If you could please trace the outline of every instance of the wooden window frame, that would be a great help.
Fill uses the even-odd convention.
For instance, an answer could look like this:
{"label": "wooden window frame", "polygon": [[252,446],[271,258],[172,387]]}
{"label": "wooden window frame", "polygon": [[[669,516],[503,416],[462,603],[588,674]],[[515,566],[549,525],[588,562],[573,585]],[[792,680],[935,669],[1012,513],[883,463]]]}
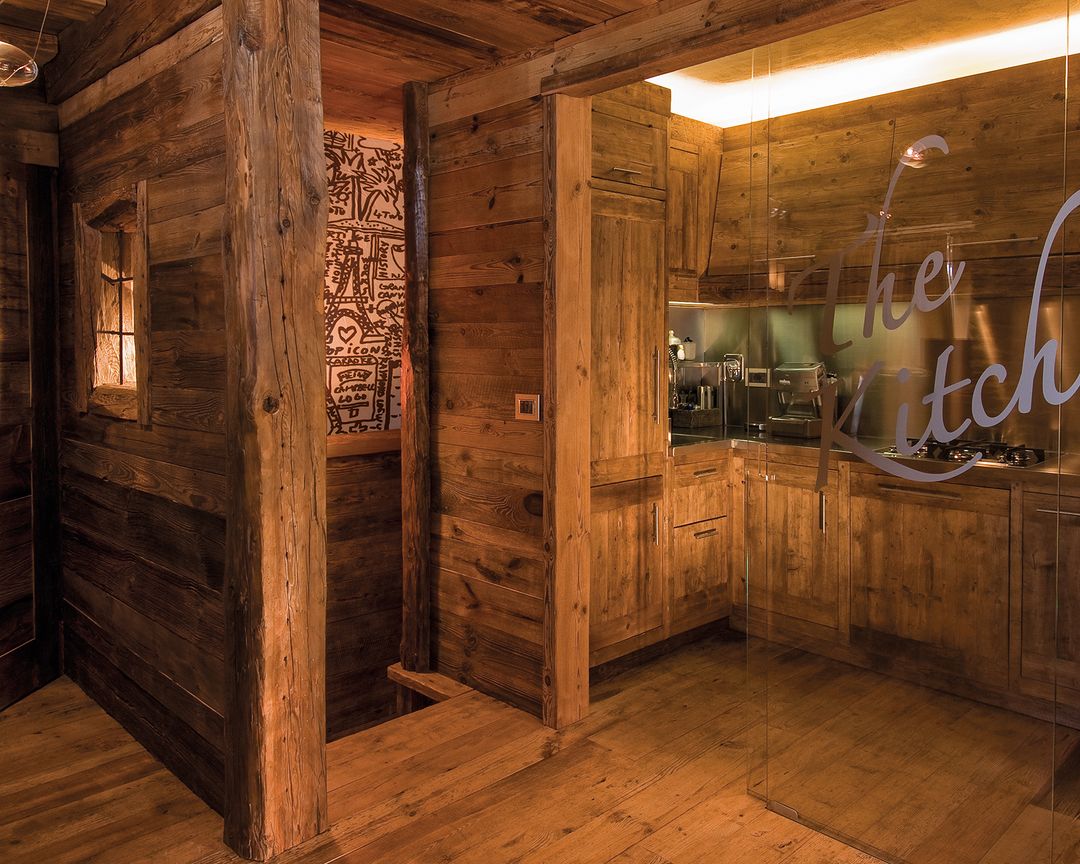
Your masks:
{"label": "wooden window frame", "polygon": [[[75,362],[75,407],[78,412],[96,414],[120,420],[134,421],[145,427],[151,426],[149,275],[147,181],[141,181],[129,190],[92,202],[74,204],[75,244],[76,329]],[[135,352],[135,383],[133,387],[108,384],[94,386],[96,335],[94,323],[95,297],[100,290],[101,272],[101,227],[110,223],[112,214],[121,210],[134,211],[134,230],[129,232],[132,238],[131,260],[133,321]]]}

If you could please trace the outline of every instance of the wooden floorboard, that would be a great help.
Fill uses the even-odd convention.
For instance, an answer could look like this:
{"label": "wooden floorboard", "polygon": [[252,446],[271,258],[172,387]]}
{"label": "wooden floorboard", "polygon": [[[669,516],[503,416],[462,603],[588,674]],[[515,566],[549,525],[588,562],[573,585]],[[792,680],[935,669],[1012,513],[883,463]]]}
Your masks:
{"label": "wooden floorboard", "polygon": [[[589,717],[556,734],[534,718],[474,691],[331,743],[327,751],[331,831],[277,858],[277,864],[504,864],[870,864],[876,859],[765,808],[746,788],[748,748],[764,706],[748,702],[744,643],[710,638],[594,686]],[[1074,864],[1080,861],[1080,777],[1076,734],[1047,724],[799,652],[771,649],[755,652],[754,670],[768,676],[769,789],[807,821],[922,864]],[[240,861],[221,843],[222,821],[67,679],[61,679],[0,714],[0,862],[219,864]],[[1057,818],[1052,820],[1051,761],[1059,762]]]}

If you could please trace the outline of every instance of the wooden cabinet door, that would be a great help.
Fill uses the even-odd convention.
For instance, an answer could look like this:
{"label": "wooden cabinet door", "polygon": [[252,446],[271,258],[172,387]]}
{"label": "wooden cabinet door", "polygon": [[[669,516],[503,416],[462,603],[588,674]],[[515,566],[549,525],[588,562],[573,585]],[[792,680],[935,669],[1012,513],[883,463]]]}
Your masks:
{"label": "wooden cabinet door", "polygon": [[769,624],[768,636],[782,640],[796,636],[836,638],[841,627],[841,595],[839,583],[838,501],[839,481],[836,471],[830,471],[828,483],[822,492],[817,491],[817,467],[770,462],[765,476],[751,470],[746,479],[748,490],[747,530],[748,534],[748,601],[750,606],[764,615]]}
{"label": "wooden cabinet door", "polygon": [[728,564],[728,550],[730,543],[728,518],[720,518],[674,528],[670,579],[671,589],[671,633],[679,633],[730,615],[731,606]]}
{"label": "wooden cabinet door", "polygon": [[592,385],[591,438],[592,482],[605,483],[647,476],[662,470],[666,441],[667,407],[666,342],[665,337],[664,202],[634,196],[595,190],[593,194],[592,236]]}
{"label": "wooden cabinet door", "polygon": [[711,254],[722,153],[722,131],[716,127],[683,117],[673,116],[670,123],[668,166],[668,213],[666,242],[670,300],[698,301],[698,280],[707,270]]}
{"label": "wooden cabinet door", "polygon": [[663,624],[663,572],[662,527],[663,479],[658,476],[644,479],[593,487],[591,502],[591,536],[592,556],[590,610],[590,654],[594,665],[635,649],[651,631],[659,631]]}
{"label": "wooden cabinet door", "polygon": [[912,483],[885,476],[852,472],[850,490],[851,642],[871,653],[910,664],[939,676],[953,676],[1003,689],[1008,685],[1010,493],[1006,490],[947,483]]}
{"label": "wooden cabinet door", "polygon": [[1019,670],[1021,689],[1031,694],[1049,699],[1055,698],[1055,684],[1058,701],[1074,709],[1080,708],[1080,588],[1077,584],[1075,569],[1080,556],[1080,499],[1047,494],[1024,493],[1023,505]]}
{"label": "wooden cabinet door", "polygon": [[648,82],[642,82],[595,96],[592,105],[592,176],[601,182],[628,187],[628,191],[648,197],[662,194],[666,188],[668,167],[668,127],[670,115],[670,91]]}

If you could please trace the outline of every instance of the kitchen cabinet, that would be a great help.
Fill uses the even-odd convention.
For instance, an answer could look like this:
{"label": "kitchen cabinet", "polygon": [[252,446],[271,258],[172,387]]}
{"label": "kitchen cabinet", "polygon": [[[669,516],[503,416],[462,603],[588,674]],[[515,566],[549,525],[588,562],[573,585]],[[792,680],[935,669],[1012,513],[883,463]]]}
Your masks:
{"label": "kitchen cabinet", "polygon": [[697,302],[699,298],[698,279],[707,271],[711,252],[722,157],[723,129],[676,115],[670,120],[667,192],[668,211],[666,245],[670,300]]}
{"label": "kitchen cabinet", "polygon": [[787,642],[818,638],[830,642],[843,640],[846,624],[845,594],[840,585],[839,479],[837,470],[829,470],[826,488],[817,491],[817,466],[780,462],[770,458],[767,462],[752,464],[743,477],[746,485],[746,570],[742,578],[749,607],[746,611],[752,633]]}
{"label": "kitchen cabinet", "polygon": [[731,594],[728,557],[731,544],[729,518],[731,450],[717,448],[714,452],[698,456],[691,461],[677,451],[669,472],[668,511],[671,515],[672,529],[667,582],[669,586],[667,633],[674,635],[728,616],[731,610]]}
{"label": "kitchen cabinet", "polygon": [[663,579],[664,561],[663,538],[663,477],[646,478],[593,487],[591,500],[590,665],[607,661],[661,638],[663,627]]}
{"label": "kitchen cabinet", "polygon": [[1075,710],[1080,708],[1080,588],[1075,577],[1075,562],[1080,560],[1080,498],[1024,492],[1021,538],[1021,547],[1018,664],[1018,682],[1020,690],[1030,695],[1052,700],[1056,697],[1059,703]]}
{"label": "kitchen cabinet", "polygon": [[851,644],[917,671],[924,670],[939,679],[958,679],[1002,690],[1008,687],[1010,490],[951,483],[911,483],[881,474],[852,472],[850,482]]}
{"label": "kitchen cabinet", "polygon": [[[667,416],[666,292],[665,261],[667,116],[670,110],[670,92],[651,84],[639,84],[596,97],[593,102],[592,285],[591,461],[593,483],[609,483],[662,474],[666,444]],[[636,145],[624,141],[627,137],[637,140]],[[613,171],[613,164],[626,170]]]}
{"label": "kitchen cabinet", "polygon": [[667,187],[668,151],[668,127],[670,115],[670,90],[643,82],[595,96],[592,102],[592,158],[594,186],[620,190],[629,194],[664,199]]}

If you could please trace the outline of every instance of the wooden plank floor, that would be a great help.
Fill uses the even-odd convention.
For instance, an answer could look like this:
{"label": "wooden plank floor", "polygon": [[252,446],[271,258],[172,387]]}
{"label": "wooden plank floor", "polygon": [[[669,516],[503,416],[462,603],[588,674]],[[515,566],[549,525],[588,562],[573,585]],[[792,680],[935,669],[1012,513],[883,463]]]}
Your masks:
{"label": "wooden plank floor", "polygon": [[[546,864],[854,864],[875,859],[776,814],[746,794],[747,746],[755,715],[746,701],[744,647],[738,642],[710,641],[697,644],[594,687],[591,717],[559,734],[542,728],[536,719],[472,692],[331,744],[329,750],[330,832],[277,859],[284,864],[342,864],[462,862]],[[777,654],[769,719],[770,781],[785,801],[802,804],[803,814],[882,841],[899,836],[917,864],[1041,864],[1049,861],[1050,823],[1045,789],[1050,765],[1026,758],[1044,745],[1045,726],[966,702],[795,652]],[[219,864],[239,861],[220,843],[221,821],[67,680],[63,678],[0,715],[0,861]],[[1072,820],[1056,820],[1056,864],[1076,864],[1080,838]],[[945,722],[952,733],[921,752],[914,734],[920,721],[936,731]],[[965,740],[989,747],[979,765],[969,762]],[[1080,810],[1079,782],[1064,789],[1067,806]],[[1063,766],[1075,754],[1071,735],[1058,741]],[[877,771],[858,771],[868,756]],[[898,708],[912,719],[897,724]]]}

